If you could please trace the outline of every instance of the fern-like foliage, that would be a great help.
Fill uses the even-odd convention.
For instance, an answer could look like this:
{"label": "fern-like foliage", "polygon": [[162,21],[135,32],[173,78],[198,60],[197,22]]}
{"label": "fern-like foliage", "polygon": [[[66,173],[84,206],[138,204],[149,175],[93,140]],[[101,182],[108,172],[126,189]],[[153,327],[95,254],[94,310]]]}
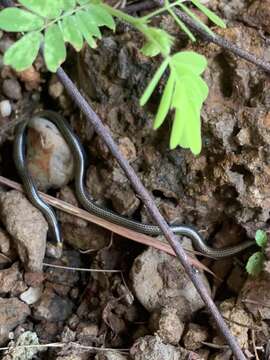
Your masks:
{"label": "fern-like foliage", "polygon": [[9,8],[5,9],[0,12],[0,28],[6,31],[13,32],[24,32],[23,37],[7,50],[4,56],[4,63],[13,67],[19,72],[29,67],[35,59],[42,42],[44,42],[44,56],[47,67],[50,71],[55,72],[58,68],[66,59],[66,48],[65,43],[69,43],[78,51],[80,51],[85,40],[92,48],[96,47],[96,39],[102,38],[100,27],[105,26],[113,30],[115,29],[115,22],[111,14],[106,10],[97,4],[91,3],[87,1],[59,0],[19,0],[18,2],[25,7],[25,10],[21,8]]}
{"label": "fern-like foliage", "polygon": [[[19,6],[5,9],[0,12],[0,29],[5,31],[22,33],[22,37],[7,50],[4,55],[4,63],[11,66],[18,71],[24,70],[31,66],[38,54],[39,49],[43,43],[45,64],[50,71],[55,72],[66,59],[66,43],[71,44],[76,51],[80,51],[86,41],[91,48],[97,47],[97,40],[102,38],[101,30],[104,26],[114,31],[116,27],[114,17],[130,23],[145,36],[146,42],[141,50],[144,55],[151,57],[161,55],[164,59],[145,90],[140,101],[141,105],[146,104],[167,68],[169,68],[169,76],[160,103],[154,124],[155,130],[161,126],[170,110],[174,111],[174,119],[170,141],[170,148],[174,148],[179,145],[190,150],[195,154],[199,154],[201,150],[201,136],[200,113],[202,105],[208,94],[208,88],[201,76],[207,65],[205,57],[194,52],[188,51],[171,54],[171,49],[175,39],[164,30],[148,25],[151,18],[164,12],[168,12],[191,40],[195,42],[195,37],[177,15],[178,7],[208,32],[213,32],[195,16],[191,9],[184,4],[186,0],[178,0],[172,3],[166,0],[163,7],[141,18],[135,18],[98,0],[18,0]],[[224,22],[197,0],[189,0],[191,4],[204,13],[212,22],[221,27],[225,27]]]}

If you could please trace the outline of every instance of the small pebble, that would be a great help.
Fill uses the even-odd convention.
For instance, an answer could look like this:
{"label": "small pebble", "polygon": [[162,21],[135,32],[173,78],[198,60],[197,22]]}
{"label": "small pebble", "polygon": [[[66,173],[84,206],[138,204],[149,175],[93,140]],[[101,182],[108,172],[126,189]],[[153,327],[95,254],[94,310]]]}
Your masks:
{"label": "small pebble", "polygon": [[0,112],[3,118],[4,117],[9,117],[11,115],[12,109],[11,104],[9,100],[4,100],[0,102]]}
{"label": "small pebble", "polygon": [[29,305],[31,305],[35,303],[39,300],[42,295],[42,286],[40,287],[35,287],[37,288],[31,287],[30,287],[24,292],[20,295],[20,299],[24,302]]}
{"label": "small pebble", "polygon": [[22,97],[22,93],[20,83],[15,79],[5,79],[3,83],[2,88],[4,93],[9,99],[16,100],[20,100]]}

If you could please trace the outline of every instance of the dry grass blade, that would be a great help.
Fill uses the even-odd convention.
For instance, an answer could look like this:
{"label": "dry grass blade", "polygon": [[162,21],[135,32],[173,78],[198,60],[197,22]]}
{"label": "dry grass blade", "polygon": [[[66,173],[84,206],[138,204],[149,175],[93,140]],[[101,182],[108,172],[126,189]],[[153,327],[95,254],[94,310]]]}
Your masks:
{"label": "dry grass blade", "polygon": [[[121,236],[142,244],[147,245],[175,256],[173,249],[169,245],[149,236],[131,230],[119,225],[117,225],[93,215],[86,211],[56,198],[41,192],[38,194],[49,204],[56,208],[72,215],[93,223],[100,226]],[[16,182],[13,181],[2,176],[0,176],[0,183],[19,191],[23,191],[22,186]],[[189,256],[189,260],[192,265],[199,269],[210,273],[214,276],[213,272],[210,270],[198,260]],[[191,252],[197,254],[201,254],[197,252]],[[190,252],[190,250],[186,250]]]}

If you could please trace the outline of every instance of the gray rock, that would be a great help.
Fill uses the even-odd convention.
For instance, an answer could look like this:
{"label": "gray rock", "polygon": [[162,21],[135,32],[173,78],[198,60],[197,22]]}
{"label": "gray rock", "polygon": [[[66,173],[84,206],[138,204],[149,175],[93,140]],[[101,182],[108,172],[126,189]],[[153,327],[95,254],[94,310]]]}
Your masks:
{"label": "gray rock", "polygon": [[153,313],[150,322],[150,326],[153,331],[157,333],[157,335],[161,338],[163,342],[175,345],[179,343],[184,330],[184,325],[177,314],[177,310],[173,308],[163,308],[160,313]]}
{"label": "gray rock", "polygon": [[[11,267],[3,270],[0,270],[0,293],[3,294],[7,294],[11,292],[15,295],[14,292],[16,292],[14,289],[18,287],[18,284],[20,289],[20,283],[22,283],[22,274],[20,270],[19,269],[18,263],[14,263]],[[25,287],[26,289],[26,284]]]}
{"label": "gray rock", "polygon": [[34,305],[34,310],[33,315],[35,319],[40,320],[44,320],[52,322],[57,322],[66,320],[72,313],[73,303],[67,298],[63,298],[57,295],[50,289],[46,289],[43,293],[41,298],[38,303]]}
{"label": "gray rock", "polygon": [[187,332],[184,337],[184,345],[186,349],[194,351],[202,347],[202,341],[206,341],[208,336],[208,329],[194,323],[189,323]]}
{"label": "gray rock", "polygon": [[0,345],[7,341],[9,333],[13,329],[20,324],[22,324],[25,320],[30,314],[30,309],[27,305],[16,298],[8,298],[6,299],[0,298]]}
{"label": "gray rock", "polygon": [[39,345],[39,340],[36,333],[29,331],[25,331],[27,332],[22,333],[15,342],[16,343],[12,342],[8,345],[13,347],[10,349],[8,355],[4,356],[2,360],[29,360],[33,359],[34,355],[41,351],[44,351],[44,348],[39,348],[38,346],[28,347],[24,347],[22,346],[33,345]]}
{"label": "gray rock", "polygon": [[[190,354],[188,351],[180,347],[175,347],[169,344],[164,344],[158,336],[154,337],[155,336],[146,336],[139,339],[135,342],[130,350],[130,355],[133,360],[182,360],[187,358]],[[195,354],[191,354],[193,355],[192,359],[195,360],[201,359]]]}
{"label": "gray rock", "polygon": [[[190,318],[194,312],[202,308],[204,304],[201,298],[179,262],[176,258],[162,252],[149,248],[136,258],[131,269],[131,279],[133,284],[133,288],[137,298],[146,309],[150,312],[157,311],[165,307],[172,307],[177,310],[177,313],[181,320],[186,320]],[[206,278],[202,275],[205,284],[210,291]]]}
{"label": "gray rock", "polygon": [[26,268],[31,271],[41,271],[43,260],[45,253],[48,225],[40,211],[33,206],[26,198],[23,194],[13,189],[12,191],[0,194],[0,205],[2,220],[5,225],[7,230],[14,240],[14,246],[16,247],[21,260]]}
{"label": "gray rock", "polygon": [[3,117],[8,117],[10,116],[12,111],[12,107],[10,101],[8,100],[2,100],[0,103],[0,112]]}
{"label": "gray rock", "polygon": [[98,353],[95,357],[95,360],[128,360],[128,357],[122,354],[117,351],[104,351],[106,352],[102,352]]}
{"label": "gray rock", "polygon": [[16,100],[20,100],[22,97],[22,92],[20,83],[15,79],[5,79],[2,86],[3,92],[9,99]]}

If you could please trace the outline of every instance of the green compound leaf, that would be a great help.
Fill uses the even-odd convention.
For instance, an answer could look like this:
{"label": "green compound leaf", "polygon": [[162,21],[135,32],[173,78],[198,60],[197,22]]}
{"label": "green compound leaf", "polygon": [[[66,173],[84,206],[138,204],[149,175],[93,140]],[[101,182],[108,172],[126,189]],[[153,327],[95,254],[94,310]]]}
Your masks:
{"label": "green compound leaf", "polygon": [[144,92],[141,98],[140,99],[140,105],[142,106],[146,104],[153,92],[159,81],[167,67],[169,63],[170,58],[166,58],[162,63],[154,75]]}
{"label": "green compound leaf", "polygon": [[83,11],[81,11],[77,13],[76,12],[75,16],[78,28],[86,41],[89,45],[92,48],[96,48],[96,43],[93,37],[96,34],[93,34],[92,29],[95,29],[95,33],[97,28],[99,31],[98,27],[95,25],[97,24],[88,23],[87,17],[87,13]]}
{"label": "green compound leaf", "polygon": [[174,90],[175,82],[175,78],[173,73],[171,73],[164,89],[164,91],[162,97],[154,123],[154,129],[156,129],[160,127],[164,121],[170,109]]}
{"label": "green compound leaf", "polygon": [[206,7],[197,0],[191,0],[191,2],[207,16],[213,23],[222,28],[226,28],[226,25],[222,19],[213,12]]}
{"label": "green compound leaf", "polygon": [[38,16],[27,11],[20,9],[11,7],[0,11],[0,29],[11,32],[20,32],[37,30],[41,28],[44,24],[44,20]]}
{"label": "green compound leaf", "polygon": [[4,64],[12,66],[16,71],[22,71],[30,67],[34,61],[38,53],[43,36],[38,32],[31,32],[23,37],[12,45],[5,53],[4,58]]}
{"label": "green compound leaf", "polygon": [[65,17],[61,23],[60,22],[60,27],[62,31],[64,41],[69,43],[74,47],[76,51],[80,51],[83,45],[83,37],[79,29],[78,28],[76,19],[73,15],[69,17]]}
{"label": "green compound leaf", "polygon": [[94,22],[99,26],[105,26],[114,31],[116,26],[115,22],[113,18],[109,12],[105,10],[102,6],[98,5],[90,4],[88,8],[88,12],[91,16]]}
{"label": "green compound leaf", "polygon": [[43,17],[51,19],[56,17],[60,15],[62,8],[62,6],[61,1],[55,0],[18,0],[24,7],[33,12]]}
{"label": "green compound leaf", "polygon": [[61,8],[66,11],[69,10],[73,9],[74,8],[76,4],[76,0],[61,0],[62,3]]}
{"label": "green compound leaf", "polygon": [[246,266],[246,270],[250,275],[255,276],[259,274],[263,269],[265,259],[263,254],[261,253],[263,252],[256,252],[249,258],[247,263]]}
{"label": "green compound leaf", "polygon": [[256,233],[255,238],[257,245],[261,247],[261,248],[265,248],[267,244],[268,240],[267,233],[265,231],[261,230],[257,230]]}
{"label": "green compound leaf", "polygon": [[51,26],[47,29],[45,33],[44,54],[45,62],[47,66],[47,67],[50,71],[55,72],[64,61],[66,57],[66,50],[62,33],[58,25],[57,26],[56,24]]}
{"label": "green compound leaf", "polygon": [[207,62],[206,58],[202,55],[199,54],[192,51],[184,51],[182,52],[176,53],[176,54],[172,56],[171,61],[170,63],[177,69],[177,73],[180,75],[184,75],[190,72],[196,75],[198,75],[202,74],[205,70],[207,66]]}

